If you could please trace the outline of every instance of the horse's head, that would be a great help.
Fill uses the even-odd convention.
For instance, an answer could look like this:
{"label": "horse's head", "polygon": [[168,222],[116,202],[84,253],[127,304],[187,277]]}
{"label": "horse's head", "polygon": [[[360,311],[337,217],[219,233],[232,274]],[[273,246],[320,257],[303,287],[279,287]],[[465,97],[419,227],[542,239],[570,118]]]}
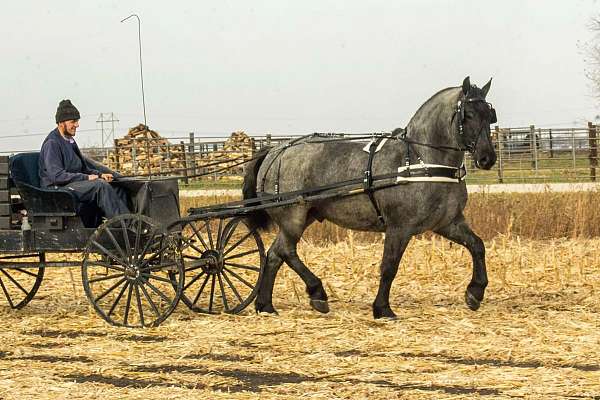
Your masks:
{"label": "horse's head", "polygon": [[490,129],[490,125],[497,122],[495,110],[490,103],[486,102],[486,97],[491,85],[491,79],[481,88],[470,84],[470,80],[467,76],[463,82],[457,105],[455,114],[453,119],[456,121],[460,145],[471,152],[475,163],[476,167],[483,169],[490,169],[496,163],[496,153],[491,140]]}

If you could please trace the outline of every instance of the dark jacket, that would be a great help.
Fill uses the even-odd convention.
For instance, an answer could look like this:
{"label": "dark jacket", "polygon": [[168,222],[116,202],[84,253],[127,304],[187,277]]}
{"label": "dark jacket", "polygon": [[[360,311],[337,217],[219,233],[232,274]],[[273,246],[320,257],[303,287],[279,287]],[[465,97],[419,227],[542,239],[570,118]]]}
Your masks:
{"label": "dark jacket", "polygon": [[40,154],[38,170],[42,187],[57,186],[62,186],[75,181],[82,181],[88,179],[88,175],[101,173],[97,170],[93,169],[88,166],[76,143],[70,143],[62,137],[58,129],[54,129],[46,138],[43,143]]}

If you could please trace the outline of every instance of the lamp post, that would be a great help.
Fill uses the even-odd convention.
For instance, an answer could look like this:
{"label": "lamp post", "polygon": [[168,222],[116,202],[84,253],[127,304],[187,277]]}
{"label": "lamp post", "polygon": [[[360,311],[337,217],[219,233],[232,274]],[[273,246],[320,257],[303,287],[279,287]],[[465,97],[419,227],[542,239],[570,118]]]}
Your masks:
{"label": "lamp post", "polygon": [[139,16],[136,14],[132,14],[122,20],[121,19],[121,24],[132,17],[136,17],[138,22],[138,35],[139,49],[140,71],[141,84],[142,100],[143,106],[144,124],[147,128],[145,101],[144,91],[143,70],[142,56],[141,35],[141,22]]}

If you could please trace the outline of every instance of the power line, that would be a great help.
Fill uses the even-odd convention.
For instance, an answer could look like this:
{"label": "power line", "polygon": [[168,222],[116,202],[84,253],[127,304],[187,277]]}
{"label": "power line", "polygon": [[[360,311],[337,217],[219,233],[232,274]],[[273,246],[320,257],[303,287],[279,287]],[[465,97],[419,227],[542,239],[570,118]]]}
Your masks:
{"label": "power line", "polygon": [[[39,136],[48,135],[49,133],[50,132],[36,133],[30,133],[22,132],[24,133],[9,135],[0,135],[0,139],[9,138],[31,137],[35,136]],[[77,132],[96,132],[101,130],[97,128],[95,129],[85,129],[77,130]]]}

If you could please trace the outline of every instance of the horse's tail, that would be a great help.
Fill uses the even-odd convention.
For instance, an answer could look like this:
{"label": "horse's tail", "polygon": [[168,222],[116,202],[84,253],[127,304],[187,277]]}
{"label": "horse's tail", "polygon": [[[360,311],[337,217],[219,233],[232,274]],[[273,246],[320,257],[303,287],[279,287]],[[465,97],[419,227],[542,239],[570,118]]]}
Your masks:
{"label": "horse's tail", "polygon": [[[257,174],[262,163],[270,150],[269,146],[258,151],[251,162],[247,164],[243,182],[243,187],[242,191],[244,200],[256,198],[257,196]],[[272,222],[271,218],[265,210],[258,210],[250,212],[247,216],[247,219],[250,229],[260,229],[264,230],[268,229]],[[247,204],[249,206],[260,205],[259,201]]]}

